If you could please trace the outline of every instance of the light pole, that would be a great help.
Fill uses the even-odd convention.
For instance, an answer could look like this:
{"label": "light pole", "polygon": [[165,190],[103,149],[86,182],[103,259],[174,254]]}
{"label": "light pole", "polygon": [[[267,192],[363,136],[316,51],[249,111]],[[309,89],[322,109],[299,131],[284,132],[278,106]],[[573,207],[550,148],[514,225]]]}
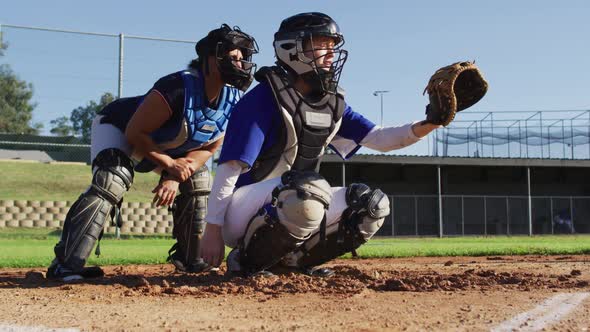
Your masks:
{"label": "light pole", "polygon": [[387,93],[390,91],[388,90],[376,90],[378,91],[374,91],[373,94],[375,96],[380,96],[381,108],[381,119],[380,124],[382,128],[383,126],[383,94]]}

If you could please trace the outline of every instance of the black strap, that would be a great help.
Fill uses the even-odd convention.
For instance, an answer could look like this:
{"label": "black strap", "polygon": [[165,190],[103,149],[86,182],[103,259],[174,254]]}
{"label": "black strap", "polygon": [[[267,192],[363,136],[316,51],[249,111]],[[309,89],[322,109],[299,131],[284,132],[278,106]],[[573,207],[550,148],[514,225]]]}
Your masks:
{"label": "black strap", "polygon": [[353,257],[358,257],[358,253],[357,253],[355,248],[357,243],[357,239],[356,234],[360,233],[359,224],[361,217],[353,208],[349,207],[343,212],[340,222],[338,226],[337,235],[337,241],[338,245],[344,244],[345,233],[348,229],[352,237],[352,245],[353,249],[350,251]]}
{"label": "black strap", "polygon": [[167,261],[171,261],[172,258],[175,252],[177,251],[178,247],[178,242],[175,242],[171,248],[169,249],[168,254],[169,254],[167,260]]}
{"label": "black strap", "polygon": [[104,228],[103,228],[100,233],[98,237],[97,243],[95,251],[95,255],[98,257],[100,257],[101,252],[100,247],[100,242],[104,234]]}
{"label": "black strap", "polygon": [[121,201],[116,205],[115,205],[111,211],[111,217],[113,226],[115,226],[119,228],[121,228],[123,223],[121,211],[122,207],[123,199],[121,199]]}
{"label": "black strap", "polygon": [[327,214],[327,210],[326,209],[324,215],[320,224],[320,231],[319,229],[320,235],[320,240],[323,246],[326,247],[327,247],[326,234]]}
{"label": "black strap", "polygon": [[[123,200],[121,198],[121,201],[112,208],[110,212],[111,219],[112,225],[117,227],[120,228],[122,227],[122,222],[121,209]],[[102,238],[104,235],[104,228],[103,228],[100,233],[97,240],[97,243],[95,251],[95,255],[100,258],[101,253],[100,246],[100,242]]]}
{"label": "black strap", "polygon": [[338,226],[337,235],[337,243],[340,245],[344,243],[344,239],[345,229],[348,225],[346,224],[349,223],[352,218],[354,211],[351,207],[349,207],[343,211],[341,219]]}

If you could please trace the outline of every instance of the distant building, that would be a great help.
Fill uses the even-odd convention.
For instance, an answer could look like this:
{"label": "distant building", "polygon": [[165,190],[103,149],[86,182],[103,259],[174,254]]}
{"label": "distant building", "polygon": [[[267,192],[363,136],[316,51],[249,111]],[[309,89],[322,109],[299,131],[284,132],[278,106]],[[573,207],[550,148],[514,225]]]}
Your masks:
{"label": "distant building", "polygon": [[[564,209],[570,215],[573,228],[577,233],[590,233],[590,160],[482,158],[406,156],[380,155],[356,155],[344,163],[337,155],[329,154],[324,157],[319,171],[335,186],[359,182],[380,188],[392,198],[392,213],[378,234],[386,236],[435,236],[517,234],[547,234],[558,233],[553,222],[554,216]],[[529,207],[532,213],[529,219]]]}

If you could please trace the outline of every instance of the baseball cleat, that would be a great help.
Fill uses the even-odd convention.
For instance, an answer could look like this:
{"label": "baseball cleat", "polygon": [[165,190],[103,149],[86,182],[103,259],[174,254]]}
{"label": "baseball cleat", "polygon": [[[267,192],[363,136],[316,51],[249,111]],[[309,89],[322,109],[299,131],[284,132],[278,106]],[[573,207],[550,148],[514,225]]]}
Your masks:
{"label": "baseball cleat", "polygon": [[335,271],[331,269],[327,268],[309,267],[311,268],[306,268],[302,270],[303,273],[309,276],[316,277],[320,277],[324,278],[329,277],[335,275]]}
{"label": "baseball cleat", "polygon": [[54,261],[48,269],[46,276],[47,279],[60,280],[65,282],[69,282],[79,280],[97,278],[104,276],[104,272],[101,268],[96,266],[92,267],[86,267],[79,271],[74,271]]}

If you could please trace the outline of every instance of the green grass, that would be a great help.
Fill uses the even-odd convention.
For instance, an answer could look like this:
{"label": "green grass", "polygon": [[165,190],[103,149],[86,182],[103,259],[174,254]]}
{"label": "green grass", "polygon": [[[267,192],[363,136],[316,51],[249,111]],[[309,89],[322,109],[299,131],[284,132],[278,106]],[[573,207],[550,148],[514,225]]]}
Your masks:
{"label": "green grass", "polygon": [[[563,255],[590,254],[590,235],[580,235],[576,236],[495,237],[427,238],[395,239],[373,239],[357,251],[361,257],[405,257],[428,256],[473,256],[496,255],[522,255],[526,254]],[[59,230],[51,229],[20,228],[14,229],[0,229],[0,267],[43,267],[48,265],[53,258],[53,247],[58,240]],[[88,264],[107,265],[138,264],[157,264],[164,263],[169,249],[172,245],[174,240],[168,236],[127,236],[123,239],[118,240],[106,235],[101,242],[102,257],[91,256]]]}
{"label": "green grass", "polygon": [[578,235],[576,236],[535,236],[531,237],[525,236],[470,237],[434,238],[415,238],[399,239],[385,238],[372,240],[358,251],[360,255],[370,257],[392,257],[437,256],[477,256],[500,255],[515,255],[538,254],[542,255],[581,254],[590,254],[590,235]]}
{"label": "green grass", "polygon": [[[89,165],[73,164],[50,164],[31,162],[0,161],[0,200],[28,200],[51,201],[73,201],[84,191],[88,188],[91,182],[91,169]],[[136,173],[132,188],[125,196],[125,201],[136,202],[151,202],[153,195],[151,191],[157,184],[159,177],[153,173]]]}
{"label": "green grass", "polygon": [[[154,239],[132,239],[125,240],[103,239],[101,242],[101,249],[102,255],[98,259],[93,253],[89,260],[89,264],[106,265],[139,264],[155,264],[164,263],[167,253],[174,241],[170,238],[166,239],[156,238]],[[57,243],[58,237],[51,237],[43,240],[5,239],[0,239],[0,267],[39,267],[48,266],[53,258],[53,247]]]}
{"label": "green grass", "polygon": [[[54,257],[53,248],[58,241],[60,233],[60,229],[36,228],[0,228],[0,268],[13,267],[47,267]],[[116,239],[110,234],[105,234],[100,243],[101,254],[100,259],[96,257],[93,252],[89,259],[89,264],[94,265],[154,264],[165,263],[169,250],[174,242],[171,236],[137,235],[122,234],[121,239]]]}

